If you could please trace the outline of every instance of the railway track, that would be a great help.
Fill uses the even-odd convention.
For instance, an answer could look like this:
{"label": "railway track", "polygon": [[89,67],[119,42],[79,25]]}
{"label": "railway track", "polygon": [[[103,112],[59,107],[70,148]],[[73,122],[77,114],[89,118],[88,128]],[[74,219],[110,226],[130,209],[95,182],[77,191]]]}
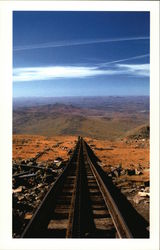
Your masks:
{"label": "railway track", "polygon": [[23,238],[131,238],[133,237],[125,221],[120,212],[109,191],[103,181],[99,173],[90,156],[87,143],[80,136],[69,162],[63,172],[49,190],[21,236]]}

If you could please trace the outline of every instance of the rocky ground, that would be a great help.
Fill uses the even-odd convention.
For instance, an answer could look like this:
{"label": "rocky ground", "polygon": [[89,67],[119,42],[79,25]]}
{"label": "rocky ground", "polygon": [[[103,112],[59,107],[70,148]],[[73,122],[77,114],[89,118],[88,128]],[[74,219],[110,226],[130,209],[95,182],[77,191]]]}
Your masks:
{"label": "rocky ground", "polygon": [[41,136],[23,136],[13,136],[13,184],[12,188],[13,200],[13,237],[20,237],[21,234],[29,220],[31,219],[34,212],[49,189],[51,185],[62,171],[68,160],[76,142],[77,137],[66,137],[65,139],[61,137],[48,138]]}
{"label": "rocky ground", "polygon": [[100,160],[99,164],[106,173],[112,178],[113,182],[127,198],[132,204],[135,209],[143,216],[145,220],[149,223],[149,210],[150,198],[150,179],[149,156],[149,140],[144,138],[126,138],[120,141],[100,141],[88,138],[86,140]]}
{"label": "rocky ground", "polygon": [[[73,149],[77,139],[77,137],[71,136],[62,137],[62,136],[51,137],[15,135],[13,138],[13,201],[13,237],[19,237],[22,232],[46,193],[59,174],[61,173]],[[99,159],[99,164],[102,168],[112,179],[115,184],[127,198],[141,215],[149,222],[149,197],[150,193],[149,186],[149,139],[135,138],[130,139],[126,138],[120,141],[101,141],[89,138],[85,138]]]}

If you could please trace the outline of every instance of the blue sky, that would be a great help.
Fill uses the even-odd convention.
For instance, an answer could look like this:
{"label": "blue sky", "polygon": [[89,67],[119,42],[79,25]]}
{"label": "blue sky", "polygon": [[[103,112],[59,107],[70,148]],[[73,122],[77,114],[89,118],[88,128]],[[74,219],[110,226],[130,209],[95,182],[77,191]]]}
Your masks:
{"label": "blue sky", "polygon": [[81,12],[43,11],[39,12],[31,11],[17,11],[13,13],[13,97],[28,96],[83,96],[126,95],[149,95],[149,48],[150,44],[149,17],[149,12]]}

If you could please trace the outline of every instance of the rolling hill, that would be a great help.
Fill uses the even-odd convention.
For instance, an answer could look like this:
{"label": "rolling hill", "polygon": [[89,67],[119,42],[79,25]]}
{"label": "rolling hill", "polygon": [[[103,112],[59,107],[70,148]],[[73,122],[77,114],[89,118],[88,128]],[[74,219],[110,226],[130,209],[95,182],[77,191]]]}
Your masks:
{"label": "rolling hill", "polygon": [[59,135],[79,135],[102,139],[118,139],[128,135],[129,131],[133,130],[140,126],[144,126],[148,124],[149,116],[149,110],[148,99],[133,98],[122,98],[114,97],[106,99],[101,98],[98,103],[98,98],[84,99],[76,103],[74,99],[73,103],[70,99],[70,103],[62,103],[58,102],[50,104],[45,104],[28,106],[15,105],[13,109],[13,134],[31,134],[48,136]]}

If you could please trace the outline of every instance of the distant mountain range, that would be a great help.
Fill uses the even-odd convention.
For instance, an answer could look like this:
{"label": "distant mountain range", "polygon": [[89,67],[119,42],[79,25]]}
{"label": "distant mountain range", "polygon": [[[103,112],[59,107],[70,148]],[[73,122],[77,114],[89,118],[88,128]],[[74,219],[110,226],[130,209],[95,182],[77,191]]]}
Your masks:
{"label": "distant mountain range", "polygon": [[18,98],[13,100],[13,134],[35,134],[48,136],[59,135],[79,135],[102,139],[118,139],[126,136],[129,132],[139,127],[148,125],[149,121],[149,97],[76,97],[68,97],[64,98],[34,98],[22,99]]}

